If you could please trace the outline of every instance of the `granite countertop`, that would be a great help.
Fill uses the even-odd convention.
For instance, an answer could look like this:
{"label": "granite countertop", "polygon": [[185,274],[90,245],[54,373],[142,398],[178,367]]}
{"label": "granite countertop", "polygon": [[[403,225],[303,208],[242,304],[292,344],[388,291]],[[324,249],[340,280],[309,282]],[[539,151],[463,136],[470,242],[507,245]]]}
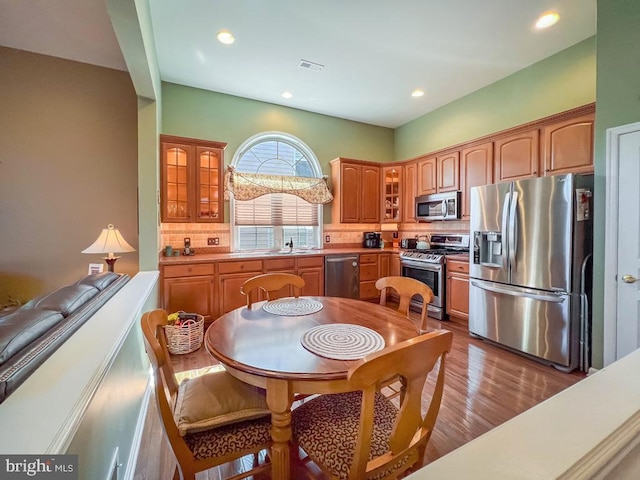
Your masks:
{"label": "granite countertop", "polygon": [[196,254],[189,256],[182,255],[169,257],[161,256],[159,259],[159,265],[175,265],[195,263],[203,263],[227,260],[241,260],[298,257],[321,256],[351,254],[384,253],[397,253],[401,250],[392,248],[371,248],[353,247],[351,248],[334,248],[311,250],[302,249],[298,250],[294,249],[294,253],[282,252],[269,253],[261,252],[252,253],[240,252],[242,253],[234,252],[208,253]]}

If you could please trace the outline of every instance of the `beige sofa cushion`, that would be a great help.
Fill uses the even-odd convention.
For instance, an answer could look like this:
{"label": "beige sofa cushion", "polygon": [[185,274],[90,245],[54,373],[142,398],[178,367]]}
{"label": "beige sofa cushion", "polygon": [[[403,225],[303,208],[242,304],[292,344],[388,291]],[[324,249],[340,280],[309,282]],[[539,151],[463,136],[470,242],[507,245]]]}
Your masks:
{"label": "beige sofa cushion", "polygon": [[190,379],[186,379],[180,384],[174,414],[175,420],[181,435],[203,431],[211,428],[233,423],[262,417],[270,414],[265,398],[264,391],[240,381],[225,371],[217,371]]}

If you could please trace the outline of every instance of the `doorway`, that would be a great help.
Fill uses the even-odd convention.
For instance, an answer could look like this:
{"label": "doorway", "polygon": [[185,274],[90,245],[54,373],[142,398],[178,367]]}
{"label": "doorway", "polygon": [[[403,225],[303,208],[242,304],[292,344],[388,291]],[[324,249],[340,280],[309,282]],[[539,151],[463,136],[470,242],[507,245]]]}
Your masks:
{"label": "doorway", "polygon": [[604,339],[603,362],[605,366],[619,359],[640,347],[640,178],[640,122],[607,129],[606,178],[607,191],[606,212],[606,228],[604,270]]}

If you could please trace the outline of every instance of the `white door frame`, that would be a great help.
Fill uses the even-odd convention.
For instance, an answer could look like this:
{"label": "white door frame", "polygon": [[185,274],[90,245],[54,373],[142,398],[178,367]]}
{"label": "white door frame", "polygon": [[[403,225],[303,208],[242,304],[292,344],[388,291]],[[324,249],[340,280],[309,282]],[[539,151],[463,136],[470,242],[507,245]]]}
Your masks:
{"label": "white door frame", "polygon": [[[618,328],[617,307],[617,284],[616,277],[617,273],[619,200],[619,139],[623,135],[640,131],[640,121],[632,124],[606,129],[606,187],[605,224],[606,228],[604,266],[604,303],[603,336],[603,361],[605,367],[617,359],[617,332]],[[636,321],[636,319],[626,318],[619,321]]]}

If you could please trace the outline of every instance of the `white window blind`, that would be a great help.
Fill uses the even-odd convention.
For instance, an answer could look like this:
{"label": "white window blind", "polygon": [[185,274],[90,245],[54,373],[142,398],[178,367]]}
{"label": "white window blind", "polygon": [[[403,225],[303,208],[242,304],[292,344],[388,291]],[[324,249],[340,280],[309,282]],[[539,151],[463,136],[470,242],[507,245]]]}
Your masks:
{"label": "white window blind", "polygon": [[[295,247],[320,248],[322,232],[322,205],[312,204],[295,195],[284,193],[270,193],[251,200],[232,200],[231,218],[234,250],[284,249],[284,243],[292,239]],[[322,178],[322,172],[318,162],[312,151],[300,140],[290,135],[277,132],[271,132],[257,135],[247,140],[236,152],[232,164],[239,172]]]}
{"label": "white window blind", "polygon": [[319,222],[318,217],[318,205],[313,205],[298,197],[288,194],[280,194],[279,193],[265,195],[249,201],[234,201],[236,225],[286,226],[290,225],[309,226],[318,226]]}

